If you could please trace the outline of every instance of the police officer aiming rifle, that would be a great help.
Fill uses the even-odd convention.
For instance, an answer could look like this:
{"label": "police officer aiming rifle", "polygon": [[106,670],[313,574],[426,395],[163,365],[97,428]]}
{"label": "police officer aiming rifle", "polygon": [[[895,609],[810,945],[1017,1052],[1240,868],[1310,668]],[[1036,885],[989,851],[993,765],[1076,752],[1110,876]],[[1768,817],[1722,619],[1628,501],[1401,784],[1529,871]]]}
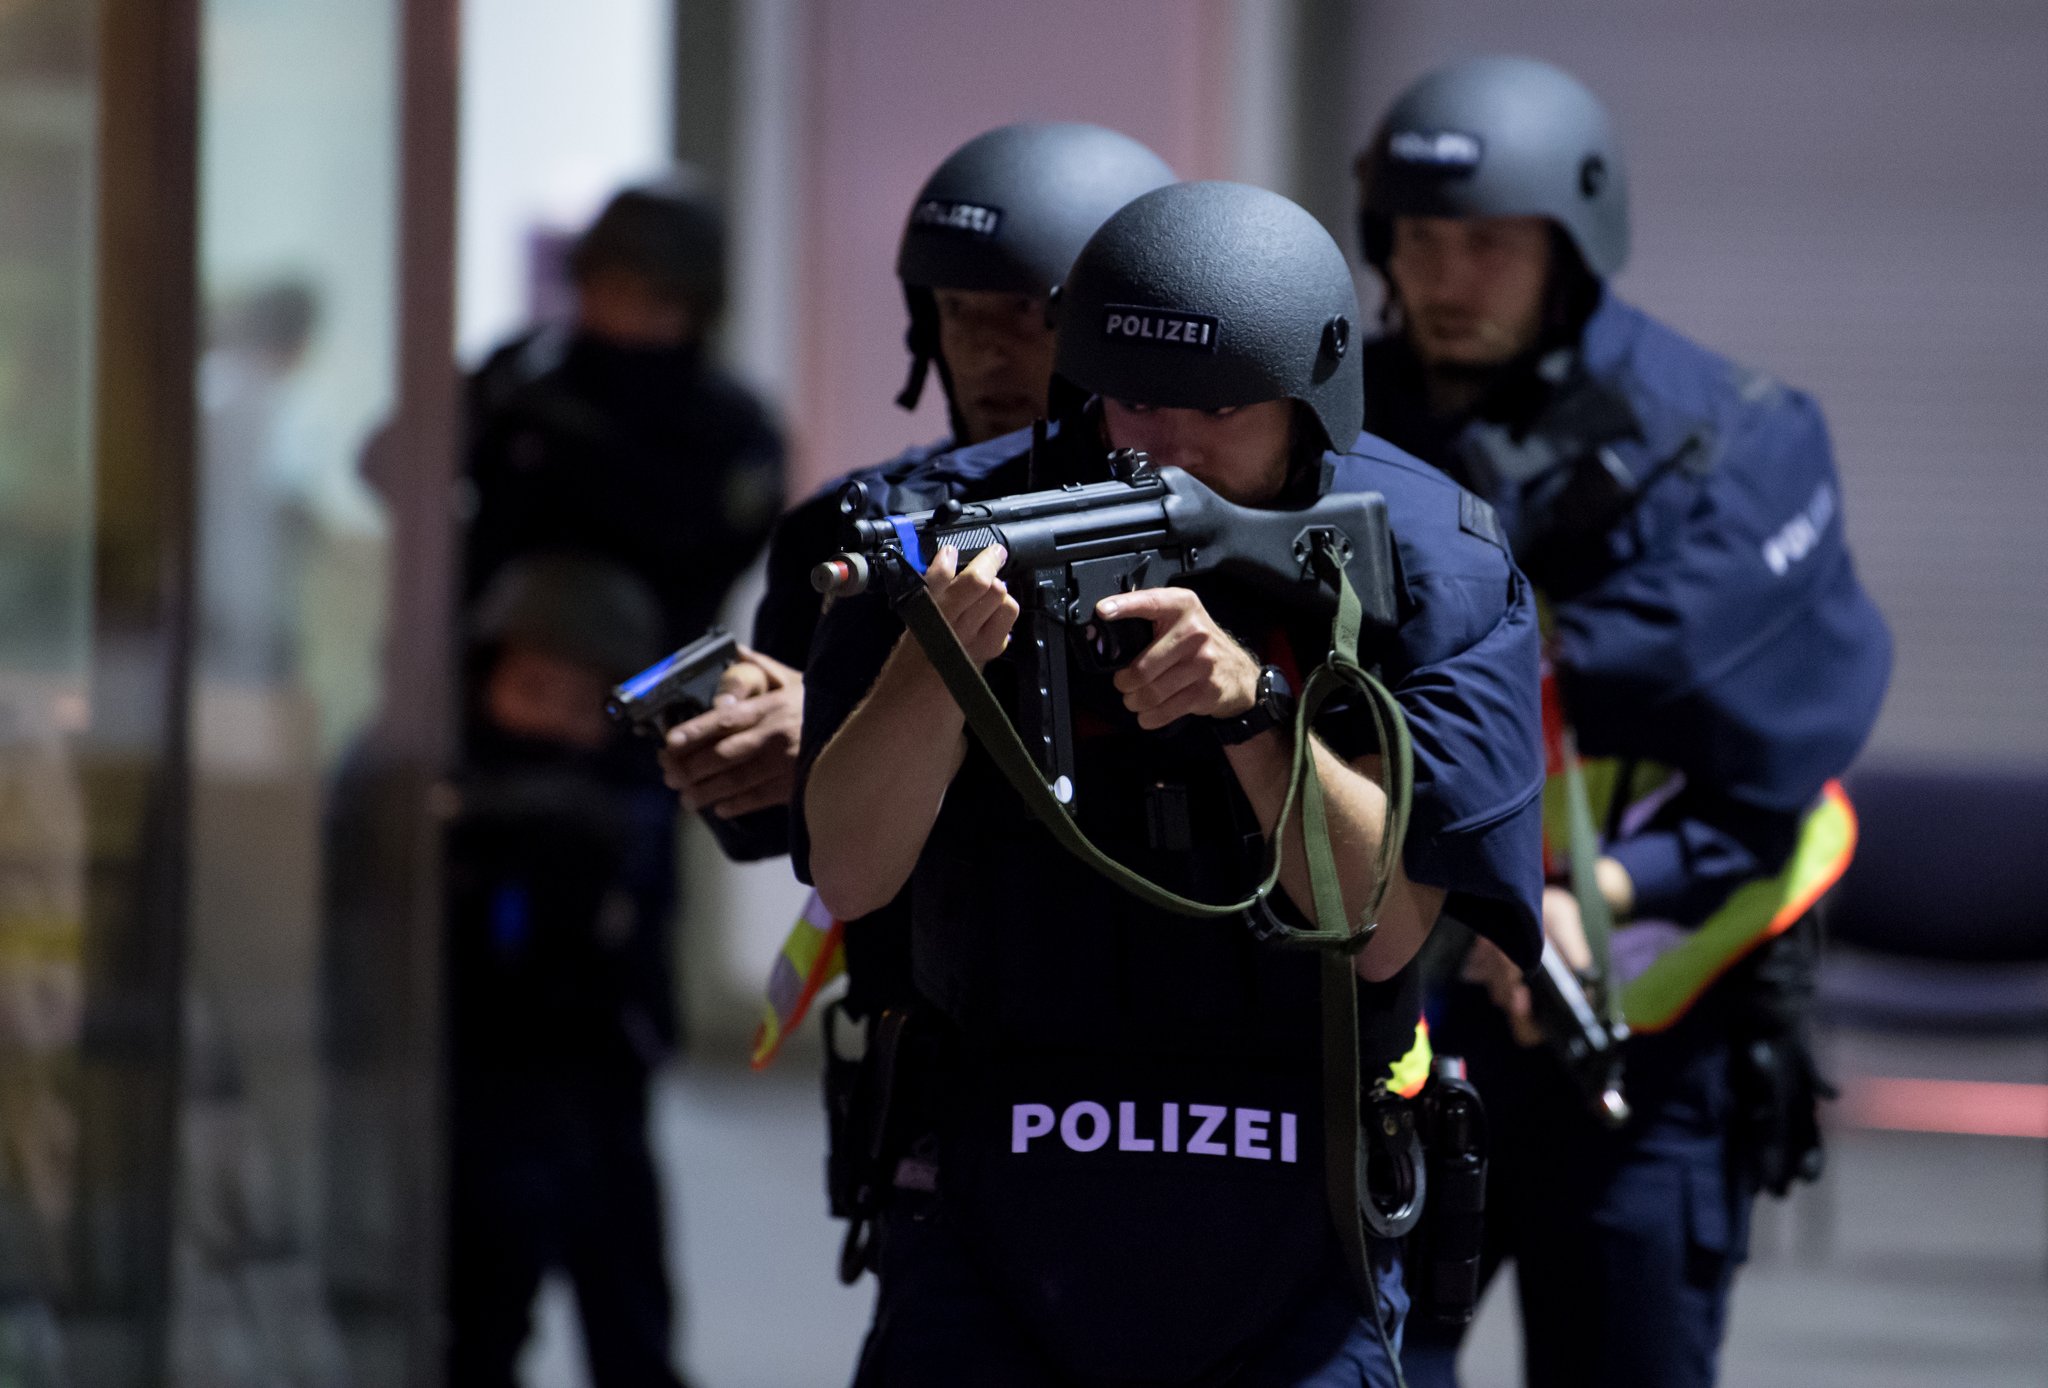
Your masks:
{"label": "police officer aiming rifle", "polygon": [[[1391,1384],[1404,1299],[1389,1209],[1401,1195],[1364,1181],[1359,1106],[1410,1044],[1418,1000],[1408,965],[1446,901],[1517,960],[1534,960],[1538,792],[1535,621],[1527,592],[1473,497],[1356,427],[1362,411],[1352,338],[1358,307],[1343,255],[1311,216],[1274,193],[1209,182],[1149,192],[1110,218],[1077,259],[1058,299],[1052,438],[1041,448],[1003,439],[937,463],[976,471],[962,499],[1103,478],[1109,449],[1139,449],[1240,506],[1297,510],[1334,491],[1384,497],[1400,578],[1383,594],[1394,618],[1355,651],[1391,688],[1413,739],[1413,819],[1397,863],[1375,882],[1376,853],[1396,833],[1398,751],[1355,697],[1323,703],[1303,749],[1291,722],[1301,678],[1355,638],[1221,581],[1132,588],[1098,604],[1101,619],[1149,623],[1149,641],[1119,670],[1071,675],[1079,827],[1109,857],[1196,902],[1237,902],[1256,886],[1275,836],[1287,849],[1272,907],[1283,928],[1253,931],[1243,913],[1191,918],[1128,894],[1059,844],[999,769],[920,643],[876,590],[836,601],[821,621],[810,664],[793,856],[836,912],[858,916],[910,891],[916,992],[934,1020],[932,1077],[912,1124],[932,1162],[883,1214],[879,1308],[857,1381],[864,1385],[1079,1382]],[[929,602],[1014,717],[1018,612],[999,545],[963,564],[941,547],[910,600]],[[1314,759],[1330,859],[1307,871],[1300,818],[1280,819],[1297,753]],[[1348,916],[1378,899],[1369,932]]]}

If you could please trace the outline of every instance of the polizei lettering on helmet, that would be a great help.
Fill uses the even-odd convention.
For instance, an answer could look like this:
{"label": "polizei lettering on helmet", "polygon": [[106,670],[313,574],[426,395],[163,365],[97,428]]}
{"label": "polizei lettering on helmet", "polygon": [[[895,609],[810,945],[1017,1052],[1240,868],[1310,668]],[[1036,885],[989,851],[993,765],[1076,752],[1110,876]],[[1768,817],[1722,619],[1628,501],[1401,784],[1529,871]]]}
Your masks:
{"label": "polizei lettering on helmet", "polygon": [[1423,166],[1448,173],[1467,173],[1479,167],[1483,152],[1483,142],[1475,135],[1460,131],[1399,130],[1389,136],[1387,147],[1389,157],[1400,163]]}
{"label": "polizei lettering on helmet", "polygon": [[1213,316],[1134,306],[1112,304],[1105,306],[1104,336],[1111,339],[1185,348],[1212,353],[1217,350],[1220,322]]}
{"label": "polizei lettering on helmet", "polygon": [[1068,1105],[1061,1111],[1040,1102],[1012,1104],[1011,1153],[1028,1155],[1037,1141],[1056,1142],[1074,1153],[1094,1153],[1111,1147],[1118,1152],[1179,1154],[1298,1164],[1300,1119],[1296,1113],[1244,1107],[1166,1102],[1155,1105],[1124,1101],[1116,1104],[1114,1118],[1108,1105],[1085,1099]]}
{"label": "polizei lettering on helmet", "polygon": [[912,213],[913,226],[958,232],[983,239],[993,238],[997,234],[1002,218],[1001,209],[973,203],[935,199],[928,199],[917,204]]}

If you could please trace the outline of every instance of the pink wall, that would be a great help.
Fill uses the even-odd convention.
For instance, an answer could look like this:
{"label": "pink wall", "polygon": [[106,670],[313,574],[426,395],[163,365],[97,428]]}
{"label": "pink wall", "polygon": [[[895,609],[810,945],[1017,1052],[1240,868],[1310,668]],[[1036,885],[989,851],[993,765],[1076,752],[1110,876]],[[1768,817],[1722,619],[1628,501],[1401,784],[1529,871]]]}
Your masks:
{"label": "pink wall", "polygon": [[1228,6],[1223,0],[978,0],[822,0],[812,12],[803,295],[796,318],[802,338],[797,390],[789,405],[801,482],[809,486],[943,433],[944,413],[934,388],[914,417],[893,406],[908,363],[901,344],[906,315],[892,269],[901,226],[917,187],[950,150],[991,126],[1024,119],[1084,120],[1119,129],[1152,146],[1186,178],[1224,174],[1229,127]]}

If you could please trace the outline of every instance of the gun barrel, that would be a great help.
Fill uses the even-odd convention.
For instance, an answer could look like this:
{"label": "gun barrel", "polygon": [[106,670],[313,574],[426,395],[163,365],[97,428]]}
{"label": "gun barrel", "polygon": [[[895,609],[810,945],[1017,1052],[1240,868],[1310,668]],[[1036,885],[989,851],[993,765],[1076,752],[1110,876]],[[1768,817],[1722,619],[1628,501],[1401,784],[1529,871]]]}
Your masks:
{"label": "gun barrel", "polygon": [[845,551],[814,566],[810,578],[813,589],[823,595],[855,595],[866,591],[870,576],[870,567],[864,554]]}

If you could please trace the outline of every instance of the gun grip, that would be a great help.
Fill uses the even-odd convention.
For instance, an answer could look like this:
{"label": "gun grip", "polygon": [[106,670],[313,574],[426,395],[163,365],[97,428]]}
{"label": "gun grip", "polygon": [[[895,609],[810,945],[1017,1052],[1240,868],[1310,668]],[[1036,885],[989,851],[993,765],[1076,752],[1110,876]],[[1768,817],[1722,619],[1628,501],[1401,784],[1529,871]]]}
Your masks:
{"label": "gun grip", "polygon": [[1106,673],[1120,669],[1135,659],[1152,643],[1154,632],[1152,622],[1141,617],[1112,620],[1092,620],[1082,632],[1084,663],[1093,673]]}

